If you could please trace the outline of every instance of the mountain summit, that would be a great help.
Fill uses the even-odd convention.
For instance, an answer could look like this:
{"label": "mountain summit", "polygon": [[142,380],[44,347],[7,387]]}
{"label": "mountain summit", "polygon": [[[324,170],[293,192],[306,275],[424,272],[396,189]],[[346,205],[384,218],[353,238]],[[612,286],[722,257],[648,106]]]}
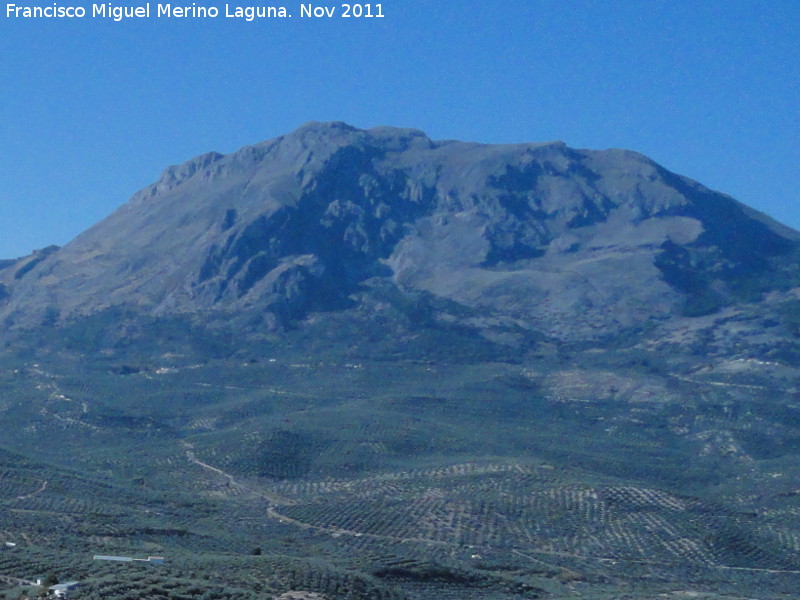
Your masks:
{"label": "mountain summit", "polygon": [[709,314],[786,284],[786,260],[798,250],[798,234],[728,197],[669,171],[631,150],[575,150],[561,142],[499,145],[431,140],[421,131],[383,127],[363,130],[339,122],[306,124],[292,133],[229,154],[207,153],[165,171],[158,181],[134,195],[125,205],[64,247],[0,265],[0,317],[9,329],[68,323],[113,308],[154,316],[187,315],[226,320],[246,314],[250,333],[279,330],[316,313],[352,309],[375,287],[446,302],[467,312],[433,315],[442,322],[457,320],[478,330],[500,326],[571,341],[596,339],[671,319]]}

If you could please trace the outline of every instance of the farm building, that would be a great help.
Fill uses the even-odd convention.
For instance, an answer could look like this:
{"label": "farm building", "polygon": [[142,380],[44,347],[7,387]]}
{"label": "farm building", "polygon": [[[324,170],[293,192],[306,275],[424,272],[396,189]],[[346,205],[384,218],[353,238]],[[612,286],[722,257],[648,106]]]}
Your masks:
{"label": "farm building", "polygon": [[75,581],[70,582],[66,582],[53,585],[48,589],[51,595],[57,598],[66,598],[69,591],[79,586],[79,582]]}

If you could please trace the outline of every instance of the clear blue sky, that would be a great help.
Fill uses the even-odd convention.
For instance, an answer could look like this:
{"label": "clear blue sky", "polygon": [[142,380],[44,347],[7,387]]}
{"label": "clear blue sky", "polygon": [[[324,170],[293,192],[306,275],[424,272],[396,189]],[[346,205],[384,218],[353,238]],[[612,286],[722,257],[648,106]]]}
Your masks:
{"label": "clear blue sky", "polygon": [[[215,20],[35,20],[6,18],[6,0],[0,3],[0,258],[19,256],[52,243],[63,244],[116,208],[168,166],[209,150],[226,152],[289,132],[307,120],[342,120],[360,127],[387,125],[421,128],[432,137],[490,142],[562,140],[572,146],[590,148],[625,147],[642,152],[659,162],[800,229],[800,3],[795,0],[660,1],[478,0],[383,0],[383,20],[299,20],[299,1],[285,3],[295,18],[247,23],[221,17]],[[59,5],[90,5],[85,0],[59,1]]]}

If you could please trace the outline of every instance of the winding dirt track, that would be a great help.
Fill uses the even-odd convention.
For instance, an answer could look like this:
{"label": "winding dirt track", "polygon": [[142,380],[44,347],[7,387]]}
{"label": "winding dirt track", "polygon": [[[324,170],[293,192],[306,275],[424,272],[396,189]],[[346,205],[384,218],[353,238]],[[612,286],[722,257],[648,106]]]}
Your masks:
{"label": "winding dirt track", "polygon": [[[275,508],[280,505],[290,505],[294,503],[290,500],[276,495],[269,495],[257,490],[250,489],[238,483],[232,475],[199,460],[195,456],[190,444],[183,442],[187,446],[186,455],[190,462],[226,478],[230,484],[240,490],[249,492],[267,501],[269,505],[266,511],[267,516],[280,522],[291,524],[305,530],[312,530],[336,536],[344,535],[360,538],[365,538],[417,543],[439,546],[451,546],[450,542],[420,538],[408,538],[359,532],[340,528],[322,526],[308,523],[283,515]],[[674,566],[674,564],[647,560],[623,559],[582,555],[573,553],[533,548],[526,548],[527,554],[517,550],[512,550],[516,554],[536,562],[542,562],[528,554],[537,554],[606,562],[618,562],[648,564],[664,566]],[[786,570],[759,568],[736,567],[721,565],[709,565],[710,568],[774,574],[800,574],[799,570]]]}
{"label": "winding dirt track", "polygon": [[16,498],[19,500],[23,500],[28,499],[37,495],[45,491],[48,484],[48,480],[44,480],[38,489],[35,491],[25,495],[21,495]]}

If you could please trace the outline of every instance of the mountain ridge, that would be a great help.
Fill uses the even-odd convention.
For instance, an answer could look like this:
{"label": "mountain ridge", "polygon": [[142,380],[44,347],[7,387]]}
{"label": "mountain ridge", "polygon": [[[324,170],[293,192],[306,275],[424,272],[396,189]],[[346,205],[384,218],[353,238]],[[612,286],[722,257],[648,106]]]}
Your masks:
{"label": "mountain ridge", "polygon": [[800,234],[726,196],[668,171],[640,153],[624,150],[578,150],[559,142],[493,145],[453,141],[434,142],[419,130],[384,127],[362,130],[340,122],[311,122],[288,134],[224,155],[212,151],[166,169],[159,179],[60,250],[41,257],[23,273],[11,266],[1,271],[0,318],[8,328],[32,328],[43,322],[64,323],[122,305],[154,316],[216,312],[261,314],[263,331],[277,331],[317,311],[339,310],[353,305],[353,294],[375,277],[401,289],[423,292],[561,340],[589,340],[669,319],[677,312],[691,316],[712,313],[743,298],[740,288],[761,280],[759,293],[776,287],[769,282],[778,262],[797,249]]}

